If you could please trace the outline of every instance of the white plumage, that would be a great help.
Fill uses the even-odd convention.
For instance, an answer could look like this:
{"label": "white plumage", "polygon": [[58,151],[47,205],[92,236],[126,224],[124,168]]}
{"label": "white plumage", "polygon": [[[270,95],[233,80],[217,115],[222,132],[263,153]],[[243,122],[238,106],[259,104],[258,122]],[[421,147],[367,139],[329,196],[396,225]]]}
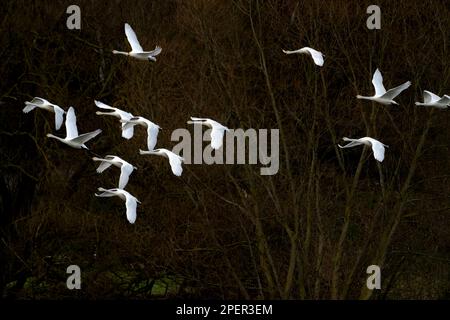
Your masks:
{"label": "white plumage", "polygon": [[376,69],[373,76],[372,81],[375,91],[375,96],[365,96],[357,95],[356,97],[359,99],[371,100],[379,103],[385,105],[395,104],[398,105],[398,103],[393,100],[396,97],[403,91],[408,88],[411,84],[410,80],[406,82],[401,85],[386,91],[386,90],[383,84],[383,78],[379,69]]}
{"label": "white plumage", "polygon": [[360,145],[364,145],[371,146],[374,156],[374,157],[377,161],[382,162],[384,159],[385,151],[385,147],[389,147],[377,140],[370,137],[365,137],[357,139],[353,139],[345,137],[343,139],[345,141],[347,141],[351,142],[344,146],[338,145],[341,148],[348,148]]}
{"label": "white plumage", "polygon": [[97,190],[103,193],[99,194],[95,194],[95,196],[100,197],[110,197],[117,196],[123,200],[125,201],[126,207],[126,212],[127,220],[132,224],[134,224],[136,220],[136,215],[137,203],[141,203],[138,199],[133,196],[128,192],[122,189],[105,189],[101,187]]}
{"label": "white plumage", "polygon": [[112,165],[113,165],[121,169],[121,173],[120,175],[118,188],[124,190],[129,180],[129,177],[133,171],[137,169],[137,168],[121,158],[117,156],[112,155],[108,155],[104,158],[99,158],[95,157],[91,158],[95,161],[99,161],[101,162],[97,170],[98,173],[101,173],[107,169]]}
{"label": "white plumage", "polygon": [[[125,121],[130,119],[134,116],[130,113],[117,108],[112,107],[103,103],[104,102],[96,101],[96,100],[94,101],[97,107],[102,109],[109,110],[111,110],[109,112],[105,112],[97,111],[96,114],[99,115],[104,115],[113,116],[121,120],[125,120]],[[122,137],[128,139],[132,138],[134,134],[134,127],[132,126],[124,130],[125,123],[122,123]]]}
{"label": "white plumage", "polygon": [[181,176],[183,170],[182,165],[183,161],[184,163],[184,158],[181,157],[171,151],[161,148],[159,149],[152,150],[147,151],[139,150],[140,154],[143,155],[157,155],[165,157],[169,159],[169,163],[171,167],[173,174],[177,176]]}
{"label": "white plumage", "polygon": [[214,149],[220,149],[223,143],[223,139],[225,131],[229,131],[229,129],[218,122],[214,120],[207,118],[202,118],[190,117],[191,121],[187,121],[188,124],[199,124],[204,125],[210,128],[211,128],[211,147]]}
{"label": "white plumage", "polygon": [[132,50],[128,52],[124,52],[115,50],[112,50],[113,54],[120,54],[129,56],[139,60],[145,60],[152,61],[156,62],[156,56],[160,54],[163,48],[156,46],[154,50],[150,51],[144,51],[138,40],[136,35],[134,31],[127,22],[124,27],[126,36]]}
{"label": "white plumage", "polygon": [[427,106],[434,107],[442,109],[447,109],[450,104],[450,96],[446,95],[440,97],[437,95],[429,91],[425,90],[424,91],[423,96],[424,98],[424,102],[416,102],[415,104],[419,106]]}
{"label": "white plumage", "polygon": [[67,113],[65,124],[66,128],[66,138],[62,138],[55,136],[51,134],[47,134],[47,137],[53,138],[58,140],[74,148],[81,149],[81,148],[88,149],[85,143],[95,137],[103,131],[100,129],[87,133],[79,135],[76,123],[76,117],[75,112],[73,107],[70,107]]}
{"label": "white plumage", "polygon": [[26,105],[24,109],[23,110],[24,113],[28,113],[36,108],[47,110],[51,112],[55,113],[55,126],[56,130],[59,130],[63,122],[63,120],[65,112],[62,108],[55,104],[50,103],[50,102],[45,99],[39,97],[35,97],[30,101],[26,101],[25,104]]}
{"label": "white plumage", "polygon": [[290,51],[288,50],[281,50],[286,54],[305,54],[310,55],[313,59],[314,63],[319,66],[323,66],[324,62],[324,57],[323,53],[312,48],[308,47],[304,47],[297,50]]}
{"label": "white plumage", "polygon": [[137,116],[139,117],[133,117],[127,120],[122,120],[120,121],[124,123],[123,130],[129,130],[127,129],[132,128],[136,125],[139,125],[144,127],[147,128],[147,144],[148,150],[154,150],[155,147],[157,142],[157,138],[160,128],[161,130],[160,126],[147,119],[143,117]]}

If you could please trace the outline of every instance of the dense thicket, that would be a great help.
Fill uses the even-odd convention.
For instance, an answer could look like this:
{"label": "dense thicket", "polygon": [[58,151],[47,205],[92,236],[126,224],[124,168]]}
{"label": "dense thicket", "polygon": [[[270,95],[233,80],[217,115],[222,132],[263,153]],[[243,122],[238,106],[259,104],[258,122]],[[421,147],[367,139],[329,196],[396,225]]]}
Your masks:
{"label": "dense thicket", "polygon": [[[449,298],[450,277],[449,144],[449,112],[413,106],[421,98],[423,88],[441,94],[450,94],[449,32],[450,22],[448,0],[378,1],[382,14],[382,30],[366,29],[368,1],[191,0],[187,1],[78,1],[83,18],[80,32],[66,29],[66,9],[72,1],[3,1],[0,28],[0,182],[1,264],[0,281],[4,297],[31,298],[85,297],[90,298],[130,297],[137,298],[185,296],[224,298]],[[280,128],[280,172],[273,176],[260,176],[259,165],[186,165],[181,179],[172,175],[165,159],[142,157],[136,151],[145,145],[145,130],[138,130],[130,142],[121,138],[116,119],[95,116],[94,98],[153,120],[163,128],[157,145],[171,148],[170,131],[185,127],[189,116],[208,116],[232,128]],[[26,115],[22,113],[23,103],[39,95],[67,109],[70,105],[76,108],[80,133],[102,128],[104,133],[90,143],[92,151],[99,155],[116,154],[138,166],[126,188],[142,201],[135,226],[128,223],[120,199],[99,199],[93,196],[97,187],[115,187],[118,171],[110,170],[99,176],[88,152],[68,148],[45,136],[54,130],[53,115],[40,110]],[[371,75],[379,67],[389,88],[410,80],[414,84],[397,99],[399,106],[382,106],[355,99],[355,94],[372,94]],[[122,27],[126,21],[132,25],[145,49],[164,48],[156,63],[141,62],[110,54],[112,49],[129,49]],[[342,136],[359,137],[369,135],[389,145],[384,162],[379,166],[368,151],[358,148],[341,151],[336,146]],[[307,56],[285,56],[280,49],[294,49],[310,45],[326,54],[325,67],[316,67]],[[373,263],[382,266],[382,291],[366,291],[366,268]],[[82,269],[82,291],[66,290],[66,268],[75,263]]]}

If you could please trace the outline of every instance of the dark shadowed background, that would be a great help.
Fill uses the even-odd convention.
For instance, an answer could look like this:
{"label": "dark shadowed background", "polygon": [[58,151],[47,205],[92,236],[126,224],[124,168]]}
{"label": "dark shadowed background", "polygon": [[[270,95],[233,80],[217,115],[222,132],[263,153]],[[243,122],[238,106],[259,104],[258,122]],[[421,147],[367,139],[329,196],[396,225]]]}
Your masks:
{"label": "dark shadowed background", "polygon": [[[450,142],[449,112],[413,106],[425,89],[441,95],[450,93],[449,33],[450,12],[448,0],[377,1],[382,13],[381,30],[368,30],[366,25],[368,1],[191,0],[187,1],[76,1],[81,9],[81,30],[66,29],[67,8],[73,1],[40,1],[2,0],[0,31],[0,285],[3,297],[20,299],[101,298],[167,298],[174,297],[268,299],[448,299],[450,295]],[[117,118],[95,116],[94,98],[152,120],[162,127],[157,146],[171,148],[170,134],[175,128],[193,128],[185,123],[190,116],[210,117],[231,128],[280,129],[280,170],[275,176],[260,176],[260,165],[185,165],[182,178],[173,176],[165,158],[139,156],[138,149],[145,147],[146,131],[137,127],[135,137],[128,141],[121,137]],[[103,133],[87,144],[98,155],[117,154],[138,167],[126,188],[141,201],[134,226],[126,221],[124,204],[119,198],[101,199],[94,197],[97,187],[113,188],[117,183],[119,170],[115,167],[99,175],[88,151],[71,149],[45,136],[54,132],[54,115],[40,109],[23,115],[24,102],[37,95],[63,107],[75,106],[80,133],[102,128]],[[411,79],[413,85],[398,97],[399,106],[385,106],[355,99],[355,94],[372,95],[371,77],[377,66],[382,71],[387,89]],[[129,51],[123,28],[125,21],[133,27],[144,49],[164,48],[154,64],[112,55],[112,49]],[[343,136],[356,137],[371,136],[390,146],[381,165],[363,148],[341,150],[336,147]],[[307,45],[325,53],[325,66],[317,67],[308,56],[283,54],[282,49],[296,49]],[[370,291],[366,289],[366,268],[374,263],[382,269],[382,290]],[[82,270],[82,290],[66,289],[66,268],[75,263]],[[64,136],[64,129],[55,133]]]}

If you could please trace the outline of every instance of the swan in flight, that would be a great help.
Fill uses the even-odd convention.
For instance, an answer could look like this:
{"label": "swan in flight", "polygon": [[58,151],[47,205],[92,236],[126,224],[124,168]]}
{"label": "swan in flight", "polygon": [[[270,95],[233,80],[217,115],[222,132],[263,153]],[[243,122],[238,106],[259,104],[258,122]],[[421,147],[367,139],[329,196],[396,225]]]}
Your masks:
{"label": "swan in flight", "polygon": [[173,174],[177,176],[181,176],[183,170],[182,167],[182,162],[184,162],[184,158],[181,157],[169,150],[161,148],[162,149],[151,150],[153,151],[147,151],[139,150],[139,151],[141,155],[157,155],[165,157],[169,159],[169,161]]}
{"label": "swan in flight", "polygon": [[322,52],[316,50],[309,47],[305,47],[300,49],[292,51],[286,50],[281,50],[286,54],[298,54],[296,53],[302,54],[306,54],[310,55],[313,59],[315,64],[319,66],[323,66],[324,62],[324,56]]}
{"label": "swan in flight", "polygon": [[345,137],[342,140],[347,141],[351,142],[344,146],[338,145],[341,148],[347,148],[356,146],[360,145],[364,145],[371,146],[373,151],[374,157],[377,161],[381,162],[384,160],[385,148],[385,147],[389,147],[388,146],[375,139],[369,137],[365,137],[358,139],[353,139]]}
{"label": "swan in flight", "polygon": [[383,84],[383,78],[378,68],[377,68],[373,76],[372,83],[375,89],[375,96],[365,96],[357,95],[356,98],[361,99],[371,100],[379,103],[385,105],[395,104],[398,105],[398,103],[393,100],[396,97],[403,91],[408,88],[411,84],[410,80],[406,82],[401,85],[391,89],[387,91],[386,90]]}
{"label": "swan in flight", "polygon": [[137,168],[126,161],[117,156],[112,155],[108,155],[104,158],[99,158],[95,157],[91,158],[95,161],[99,161],[101,162],[99,166],[96,171],[99,173],[101,173],[107,169],[112,165],[113,165],[121,169],[121,172],[119,180],[119,189],[125,189],[126,186],[129,180],[129,177],[133,170],[137,170]]}
{"label": "swan in flight", "polygon": [[208,118],[201,118],[191,117],[191,121],[187,121],[188,124],[200,124],[205,125],[210,128],[212,129],[211,132],[211,147],[216,150],[220,148],[221,147],[223,143],[223,139],[225,131],[229,132],[229,128],[228,128],[213,120]]}
{"label": "swan in flight", "polygon": [[139,117],[133,117],[127,120],[121,120],[122,123],[124,123],[123,130],[129,130],[127,129],[132,128],[136,125],[140,125],[147,128],[147,142],[148,150],[154,150],[155,146],[156,146],[158,133],[161,128],[157,125],[151,121],[143,117],[137,116]]}
{"label": "swan in flight", "polygon": [[76,123],[76,117],[75,112],[73,107],[70,107],[67,113],[65,124],[66,128],[66,138],[57,137],[51,134],[47,134],[47,137],[54,138],[74,148],[81,149],[81,148],[88,149],[85,143],[95,137],[103,131],[100,129],[95,130],[95,131],[79,135]]}
{"label": "swan in flight", "polygon": [[97,190],[103,193],[99,194],[95,194],[95,196],[100,197],[110,197],[117,196],[126,202],[126,213],[128,221],[133,225],[136,220],[136,211],[137,203],[141,203],[138,199],[133,196],[128,192],[122,189],[105,189],[101,187]]}
{"label": "swan in flight", "polygon": [[140,44],[134,31],[128,23],[125,23],[125,33],[132,50],[129,52],[125,52],[114,50],[111,52],[114,54],[120,54],[129,56],[135,58],[139,60],[147,60],[156,62],[156,56],[160,54],[163,48],[156,46],[154,50],[150,51],[144,51]]}
{"label": "swan in flight", "polygon": [[26,105],[24,109],[23,110],[24,113],[28,113],[36,108],[44,109],[52,112],[55,113],[55,124],[56,130],[59,130],[62,124],[65,112],[62,108],[57,105],[51,103],[45,99],[38,97],[34,97],[31,102],[26,100],[25,105]]}
{"label": "swan in flight", "polygon": [[424,102],[416,102],[415,104],[419,106],[427,106],[445,109],[450,105],[450,96],[446,95],[442,96],[444,97],[439,97],[439,96],[429,91],[425,90],[423,95],[424,99]]}
{"label": "swan in flight", "polygon": [[[112,107],[101,102],[96,100],[94,100],[95,103],[97,107],[102,109],[111,110],[110,112],[105,112],[97,111],[96,114],[99,115],[106,115],[113,116],[120,119],[121,120],[129,120],[134,116],[130,113],[117,108]],[[122,123],[122,137],[127,139],[131,139],[133,137],[134,133],[134,127],[132,126],[124,130],[125,123]]]}

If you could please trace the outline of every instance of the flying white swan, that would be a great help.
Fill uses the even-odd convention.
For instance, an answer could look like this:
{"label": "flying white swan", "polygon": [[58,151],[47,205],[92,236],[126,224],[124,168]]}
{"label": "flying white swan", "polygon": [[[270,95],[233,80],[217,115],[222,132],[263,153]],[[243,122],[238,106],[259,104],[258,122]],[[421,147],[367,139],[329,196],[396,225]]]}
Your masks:
{"label": "flying white swan", "polygon": [[375,96],[365,96],[357,95],[356,98],[361,99],[371,100],[379,103],[385,105],[395,104],[398,105],[398,103],[393,100],[396,97],[403,91],[408,88],[411,84],[410,80],[406,82],[401,85],[391,89],[387,91],[386,90],[383,84],[383,78],[378,68],[377,68],[373,75],[372,83],[375,89]]}
{"label": "flying white swan", "polygon": [[[109,110],[113,110],[110,112],[105,112],[97,111],[96,114],[99,115],[106,115],[113,116],[120,119],[121,120],[128,120],[132,118],[134,116],[130,113],[117,108],[112,107],[101,102],[96,100],[94,100],[95,103],[98,108]],[[123,128],[125,125],[125,123],[122,123],[122,137],[127,139],[131,139],[133,137],[134,133],[134,128],[133,126],[129,127],[125,130]]]}
{"label": "flying white swan", "polygon": [[95,194],[95,196],[100,197],[110,197],[117,196],[126,202],[126,213],[128,221],[132,224],[136,221],[136,211],[137,203],[141,203],[139,200],[126,191],[122,189],[105,189],[101,187],[97,190],[103,193],[99,194]]}
{"label": "flying white swan", "polygon": [[139,60],[147,60],[156,62],[156,56],[160,54],[163,48],[156,46],[154,50],[150,51],[144,51],[140,44],[134,31],[128,23],[125,23],[125,33],[132,50],[129,52],[125,52],[114,50],[111,52],[114,54],[120,54],[129,56],[135,58]]}
{"label": "flying white swan", "polygon": [[388,146],[375,139],[369,137],[365,137],[358,139],[353,139],[345,137],[342,140],[347,141],[351,142],[344,146],[338,145],[341,148],[347,148],[356,146],[360,145],[364,145],[371,146],[373,151],[374,157],[377,161],[381,162],[384,160],[385,148],[385,147],[389,147]]}
{"label": "flying white swan", "polygon": [[156,146],[158,133],[161,128],[156,124],[149,120],[143,117],[137,116],[139,117],[133,117],[127,120],[121,120],[122,123],[124,123],[123,130],[129,130],[127,129],[132,128],[136,125],[140,125],[147,128],[147,142],[148,150],[154,150],[155,146]]}
{"label": "flying white swan", "polygon": [[319,66],[323,66],[324,62],[324,57],[323,53],[309,47],[305,47],[300,49],[291,51],[287,50],[281,50],[286,54],[298,54],[296,53],[302,54],[306,54],[310,55],[313,59],[315,64]]}
{"label": "flying white swan", "polygon": [[439,96],[429,91],[425,90],[423,95],[424,97],[424,102],[417,102],[414,104],[421,106],[427,106],[445,109],[450,105],[450,96],[446,95],[442,96],[444,97],[439,97]]}
{"label": "flying white swan", "polygon": [[200,124],[205,125],[210,128],[212,129],[211,132],[211,147],[216,150],[220,148],[221,147],[223,143],[223,139],[225,131],[229,132],[229,128],[228,128],[213,120],[208,118],[201,118],[191,117],[191,121],[187,121],[188,124]]}
{"label": "flying white swan", "polygon": [[165,157],[169,159],[169,163],[171,167],[173,174],[177,176],[181,176],[183,170],[182,167],[182,162],[184,162],[184,158],[181,157],[171,151],[161,148],[154,150],[150,151],[146,151],[140,150],[139,151],[141,155],[157,155]]}
{"label": "flying white swan", "polygon": [[88,149],[85,143],[95,137],[103,131],[100,129],[95,130],[95,131],[79,135],[76,123],[76,118],[74,108],[71,106],[67,112],[65,124],[66,128],[66,138],[57,137],[51,134],[47,134],[47,137],[54,138],[74,148],[81,149],[81,148]]}
{"label": "flying white swan", "polygon": [[65,112],[62,108],[57,105],[51,103],[45,99],[38,97],[34,97],[31,102],[27,101],[25,103],[26,107],[23,110],[24,113],[28,113],[36,108],[38,108],[50,111],[54,113],[55,113],[55,124],[56,130],[59,130],[62,124]]}
{"label": "flying white swan", "polygon": [[113,165],[121,169],[121,173],[120,175],[118,189],[125,189],[129,179],[130,174],[135,170],[137,170],[137,168],[126,161],[117,156],[112,155],[108,155],[104,158],[99,158],[95,157],[91,158],[95,161],[99,161],[101,162],[97,170],[98,173],[101,173],[107,169],[112,165]]}

